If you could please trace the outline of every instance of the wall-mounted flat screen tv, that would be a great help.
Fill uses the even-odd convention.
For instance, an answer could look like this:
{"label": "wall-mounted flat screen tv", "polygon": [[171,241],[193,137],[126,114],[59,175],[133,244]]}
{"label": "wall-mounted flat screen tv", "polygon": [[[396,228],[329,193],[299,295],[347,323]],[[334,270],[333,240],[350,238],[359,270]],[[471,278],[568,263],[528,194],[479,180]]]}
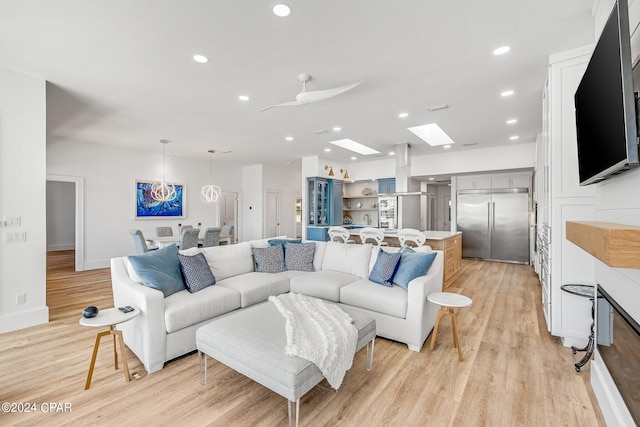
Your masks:
{"label": "wall-mounted flat screen tv", "polygon": [[580,185],[589,185],[611,177],[625,170],[638,166],[638,146],[634,91],[633,87],[628,7],[626,0],[617,0],[615,5],[604,27],[583,77],[575,94],[575,105],[577,132],[579,176]]}

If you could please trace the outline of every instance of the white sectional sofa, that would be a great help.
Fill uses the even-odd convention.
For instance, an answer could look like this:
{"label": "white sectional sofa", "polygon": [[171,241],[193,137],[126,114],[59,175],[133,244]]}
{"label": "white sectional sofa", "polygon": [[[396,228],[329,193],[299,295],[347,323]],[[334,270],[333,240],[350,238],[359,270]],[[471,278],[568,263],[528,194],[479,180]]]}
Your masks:
{"label": "white sectional sofa", "polygon": [[[439,251],[426,275],[418,277],[409,282],[408,291],[398,286],[388,287],[369,281],[368,277],[377,259],[378,247],[330,242],[315,242],[313,272],[289,271],[278,273],[256,272],[251,247],[268,247],[267,239],[207,248],[193,248],[179,253],[191,256],[202,251],[217,283],[193,294],[185,289],[165,297],[161,291],[143,285],[126,257],[112,258],[111,263],[112,286],[115,306],[133,305],[140,308],[141,313],[132,320],[119,325],[127,345],[140,359],[149,373],[161,370],[166,362],[196,349],[195,337],[197,329],[218,316],[267,300],[270,295],[277,295],[291,291],[350,306],[375,318],[378,336],[406,343],[411,350],[420,351],[425,340],[433,328],[438,307],[427,301],[427,294],[442,291],[443,275],[443,254]],[[431,251],[430,247],[420,247],[417,252]],[[388,252],[397,252],[399,248],[384,248]]]}

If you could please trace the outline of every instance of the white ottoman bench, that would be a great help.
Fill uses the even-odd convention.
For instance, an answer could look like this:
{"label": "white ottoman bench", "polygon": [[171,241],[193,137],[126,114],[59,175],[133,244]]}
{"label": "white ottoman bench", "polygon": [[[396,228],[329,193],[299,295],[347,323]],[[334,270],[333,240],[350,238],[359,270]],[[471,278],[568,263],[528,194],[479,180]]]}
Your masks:
{"label": "white ottoman bench", "polygon": [[[289,425],[298,425],[300,398],[325,378],[315,364],[302,358],[286,355],[285,350],[286,343],[285,320],[273,303],[267,301],[220,317],[196,330],[196,345],[199,356],[201,384],[206,384],[207,355],[230,367],[273,391],[288,399]],[[371,370],[376,332],[375,319],[342,306],[340,307],[351,316],[358,331],[357,351],[367,345],[367,370]]]}

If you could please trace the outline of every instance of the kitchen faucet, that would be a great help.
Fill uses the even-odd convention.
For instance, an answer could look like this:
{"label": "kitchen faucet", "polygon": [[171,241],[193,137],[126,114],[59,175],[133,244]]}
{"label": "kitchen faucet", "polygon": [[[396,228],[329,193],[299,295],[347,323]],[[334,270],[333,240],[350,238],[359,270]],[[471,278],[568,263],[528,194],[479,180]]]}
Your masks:
{"label": "kitchen faucet", "polygon": [[367,221],[364,223],[367,225],[369,225],[370,221],[369,215],[365,213],[363,216],[363,221]]}

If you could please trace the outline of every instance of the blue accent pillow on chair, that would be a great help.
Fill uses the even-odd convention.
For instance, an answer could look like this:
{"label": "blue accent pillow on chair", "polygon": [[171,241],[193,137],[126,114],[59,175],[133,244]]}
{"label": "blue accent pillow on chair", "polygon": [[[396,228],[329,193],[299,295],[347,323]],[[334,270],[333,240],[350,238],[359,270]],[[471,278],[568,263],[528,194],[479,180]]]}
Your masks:
{"label": "blue accent pillow on chair", "polygon": [[409,282],[415,278],[426,274],[431,266],[437,254],[436,252],[426,253],[417,253],[410,248],[405,246],[398,252],[402,255],[396,271],[392,279],[393,284],[400,286],[407,290],[408,290]]}
{"label": "blue accent pillow on chair", "polygon": [[129,256],[128,259],[145,286],[161,291],[165,297],[185,289],[185,287],[180,270],[178,258],[178,250],[177,245],[173,244],[164,248],[158,250],[135,256]]}
{"label": "blue accent pillow on chair", "polygon": [[200,253],[193,256],[178,254],[179,263],[185,282],[187,290],[191,293],[197,292],[207,287],[215,284],[216,280],[205,258],[204,254]]}
{"label": "blue accent pillow on chair", "polygon": [[381,250],[378,253],[376,261],[369,276],[370,281],[389,287],[393,286],[391,280],[395,273],[402,255],[399,252],[395,253],[388,253]]}

